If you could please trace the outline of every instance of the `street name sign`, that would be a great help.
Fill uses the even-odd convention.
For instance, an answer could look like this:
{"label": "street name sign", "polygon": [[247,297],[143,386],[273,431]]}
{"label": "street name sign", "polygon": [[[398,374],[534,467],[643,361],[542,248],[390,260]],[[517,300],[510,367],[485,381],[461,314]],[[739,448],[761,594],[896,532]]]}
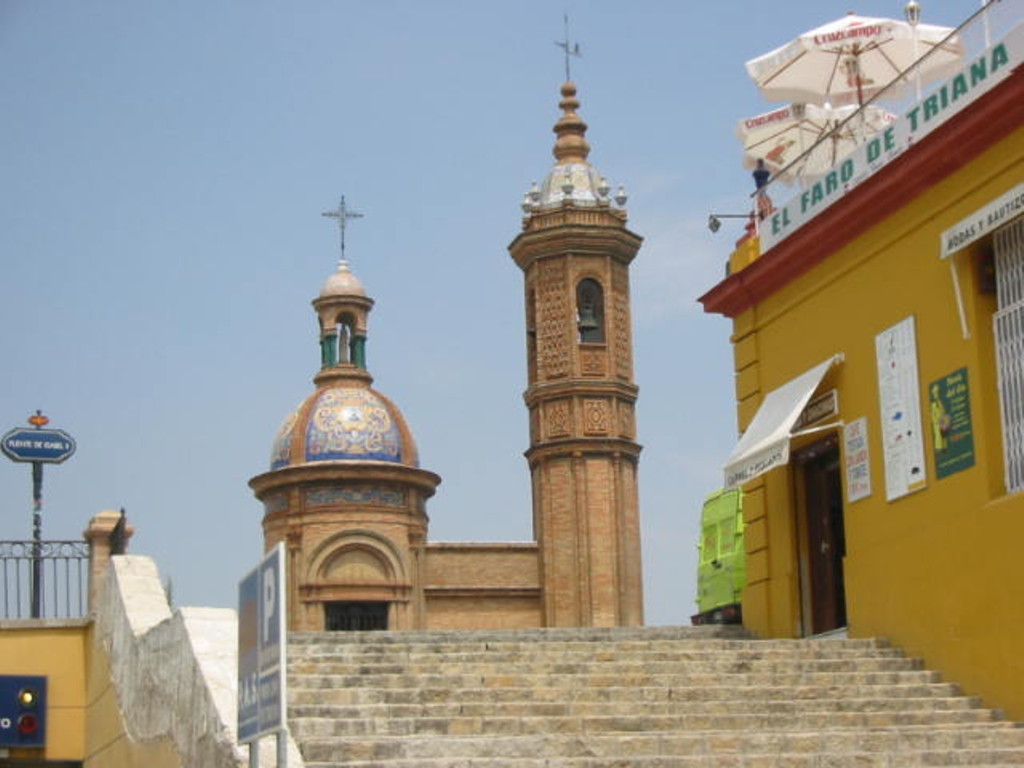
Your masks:
{"label": "street name sign", "polygon": [[74,439],[61,429],[40,429],[16,428],[7,432],[0,441],[0,448],[12,461],[23,462],[61,463],[74,454],[76,447]]}

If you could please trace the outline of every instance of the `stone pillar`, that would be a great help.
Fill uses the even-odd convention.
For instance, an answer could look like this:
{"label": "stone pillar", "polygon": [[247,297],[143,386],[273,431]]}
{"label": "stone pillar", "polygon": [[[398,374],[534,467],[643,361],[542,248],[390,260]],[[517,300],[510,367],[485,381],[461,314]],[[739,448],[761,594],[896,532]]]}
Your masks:
{"label": "stone pillar", "polygon": [[[122,518],[122,513],[112,510],[104,510],[93,517],[83,535],[90,548],[89,587],[89,613],[94,615],[102,590],[102,585],[112,554],[111,535]],[[135,527],[125,524],[123,533],[125,550]]]}

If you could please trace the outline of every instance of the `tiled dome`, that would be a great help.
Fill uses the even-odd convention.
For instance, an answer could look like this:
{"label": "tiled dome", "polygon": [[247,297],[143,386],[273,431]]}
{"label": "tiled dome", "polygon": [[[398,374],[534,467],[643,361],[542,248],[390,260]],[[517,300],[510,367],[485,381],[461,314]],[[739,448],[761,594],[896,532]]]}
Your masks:
{"label": "tiled dome", "polygon": [[271,459],[271,470],[304,463],[327,461],[382,461],[418,467],[418,457],[414,441],[402,415],[390,400],[369,387],[353,386],[354,382],[347,382],[342,385],[321,387],[302,403],[282,424],[274,443]]}

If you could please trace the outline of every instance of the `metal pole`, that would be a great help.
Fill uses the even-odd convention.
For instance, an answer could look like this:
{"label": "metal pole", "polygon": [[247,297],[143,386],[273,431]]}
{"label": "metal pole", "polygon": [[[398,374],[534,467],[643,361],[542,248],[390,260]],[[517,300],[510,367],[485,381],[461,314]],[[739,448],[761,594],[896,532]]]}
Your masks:
{"label": "metal pole", "polygon": [[39,461],[32,461],[33,500],[33,531],[31,595],[31,617],[36,619],[41,617],[41,591],[42,583],[41,560],[41,524],[43,463]]}
{"label": "metal pole", "polygon": [[988,49],[991,45],[991,34],[989,14],[987,7],[992,0],[981,0],[981,6],[984,10],[983,17],[985,48]]}
{"label": "metal pole", "polygon": [[259,768],[259,739],[255,739],[249,742],[249,768]]}
{"label": "metal pole", "polygon": [[276,732],[277,760],[277,768],[287,768],[287,739],[288,731],[283,728]]}

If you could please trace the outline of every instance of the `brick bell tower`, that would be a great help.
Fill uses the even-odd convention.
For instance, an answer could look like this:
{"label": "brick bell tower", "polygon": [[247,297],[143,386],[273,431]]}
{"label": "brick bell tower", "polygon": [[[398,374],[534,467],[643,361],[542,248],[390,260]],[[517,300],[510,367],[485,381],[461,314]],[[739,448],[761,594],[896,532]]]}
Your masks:
{"label": "brick bell tower", "polygon": [[528,386],[524,395],[530,418],[530,449],[526,452],[532,479],[534,535],[539,544],[544,618],[545,626],[630,626],[643,624],[642,573],[637,478],[640,447],[635,438],[635,407],[638,391],[633,378],[629,267],[643,240],[626,228],[625,195],[621,186],[613,197],[608,183],[588,160],[587,124],[579,117],[575,85],[568,81],[561,87],[561,116],[554,127],[556,163],[540,186],[535,183],[523,199],[523,230],[509,246],[511,256],[524,273],[528,372]]}

